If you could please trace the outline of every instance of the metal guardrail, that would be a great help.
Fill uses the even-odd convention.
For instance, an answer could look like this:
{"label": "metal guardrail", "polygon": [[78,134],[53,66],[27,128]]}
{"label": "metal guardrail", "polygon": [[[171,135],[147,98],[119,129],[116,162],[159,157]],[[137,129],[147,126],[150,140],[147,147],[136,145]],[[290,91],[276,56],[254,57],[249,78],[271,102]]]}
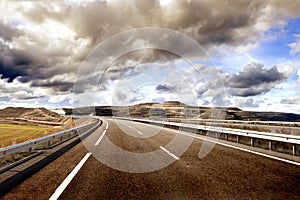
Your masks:
{"label": "metal guardrail", "polygon": [[[220,133],[225,134],[225,140],[228,140],[228,135],[235,135],[237,139],[236,139],[238,143],[241,136],[242,137],[246,137],[250,138],[250,145],[254,147],[254,139],[261,139],[269,141],[268,145],[270,150],[272,150],[272,142],[280,142],[287,143],[292,145],[292,154],[296,156],[300,143],[300,136],[296,135],[282,134],[267,132],[252,131],[248,130],[237,129],[218,127],[208,126],[193,124],[189,124],[173,122],[169,122],[152,120],[139,119],[131,118],[116,117],[114,118],[133,121],[145,123],[157,124],[171,126],[181,128],[199,130],[206,131],[214,133]],[[210,136],[209,133],[208,136]]]}
{"label": "metal guardrail", "polygon": [[209,119],[189,119],[189,121],[197,121],[201,122],[216,123],[221,123],[238,124],[256,125],[275,125],[279,126],[284,125],[289,125],[294,127],[298,127],[300,126],[300,122],[296,122],[278,121],[256,121],[248,120],[250,121],[236,120],[227,120]]}
{"label": "metal guardrail", "polygon": [[55,139],[59,139],[59,141],[62,141],[64,136],[65,137],[70,138],[72,133],[76,133],[78,135],[89,130],[94,127],[100,123],[100,120],[96,117],[97,121],[84,125],[67,130],[48,135],[43,137],[32,140],[27,141],[14,145],[1,148],[0,149],[0,158],[4,157],[8,155],[20,152],[32,151],[33,150],[40,145],[46,143],[48,143],[47,147],[50,147],[50,142]]}

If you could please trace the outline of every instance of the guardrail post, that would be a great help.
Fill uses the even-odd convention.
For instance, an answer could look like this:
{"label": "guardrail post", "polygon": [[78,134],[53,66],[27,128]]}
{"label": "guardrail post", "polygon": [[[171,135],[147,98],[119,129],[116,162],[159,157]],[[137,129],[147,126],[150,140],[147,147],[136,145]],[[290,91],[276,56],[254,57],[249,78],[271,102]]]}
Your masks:
{"label": "guardrail post", "polygon": [[254,138],[251,137],[250,139],[250,143],[253,148],[254,145]]}
{"label": "guardrail post", "polygon": [[48,145],[49,148],[51,145],[51,143],[49,139],[47,146]]}
{"label": "guardrail post", "polygon": [[237,143],[239,143],[240,139],[239,135],[237,135]]}
{"label": "guardrail post", "polygon": [[293,156],[296,156],[297,150],[297,145],[296,144],[292,144],[292,148]]}
{"label": "guardrail post", "polygon": [[225,134],[225,140],[228,141],[228,134]]}
{"label": "guardrail post", "polygon": [[272,141],[270,139],[269,144],[269,150],[272,150]]}

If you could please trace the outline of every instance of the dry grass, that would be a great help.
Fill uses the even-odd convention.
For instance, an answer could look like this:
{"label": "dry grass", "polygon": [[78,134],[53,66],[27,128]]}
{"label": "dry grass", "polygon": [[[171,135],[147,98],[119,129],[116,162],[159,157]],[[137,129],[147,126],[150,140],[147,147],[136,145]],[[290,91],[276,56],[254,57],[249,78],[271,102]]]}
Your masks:
{"label": "dry grass", "polygon": [[26,141],[32,139],[38,138],[54,132],[56,130],[55,128],[26,125],[5,124],[0,124],[0,148],[3,147],[12,145]]}

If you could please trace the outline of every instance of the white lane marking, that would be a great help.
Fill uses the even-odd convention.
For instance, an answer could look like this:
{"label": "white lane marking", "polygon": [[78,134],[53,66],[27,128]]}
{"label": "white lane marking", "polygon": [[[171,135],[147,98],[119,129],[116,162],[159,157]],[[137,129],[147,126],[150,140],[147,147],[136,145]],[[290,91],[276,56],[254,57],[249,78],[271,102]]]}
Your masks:
{"label": "white lane marking", "polygon": [[224,146],[232,148],[243,151],[251,153],[262,156],[270,158],[281,161],[292,164],[300,166],[300,163],[298,162],[293,161],[289,160],[274,156],[258,152],[252,150],[246,149],[239,147],[223,143],[219,142],[204,138],[202,138],[199,136],[198,136],[191,134],[185,133],[181,133],[179,134],[185,135],[189,137],[192,137],[198,139],[207,141],[218,144]]}
{"label": "white lane marking", "polygon": [[98,140],[97,140],[95,144],[96,146],[99,145],[99,144],[103,138],[107,130],[105,130],[101,135]]}
{"label": "white lane marking", "polygon": [[130,125],[126,123],[124,123],[120,121],[121,124],[131,129],[132,129],[134,128]]}
{"label": "white lane marking", "polygon": [[144,134],[140,131],[137,131],[137,134],[138,132],[141,136],[142,135]]}
{"label": "white lane marking", "polygon": [[122,122],[121,123],[130,129],[131,129],[141,135],[143,135],[143,132],[136,130],[137,129],[132,127],[132,126]]}
{"label": "white lane marking", "polygon": [[172,153],[168,150],[161,146],[160,147],[160,148],[172,157],[177,160],[179,160],[179,157],[178,157]]}
{"label": "white lane marking", "polygon": [[107,124],[106,125],[106,129],[108,129],[108,122],[106,122]]}
{"label": "white lane marking", "polygon": [[77,165],[72,171],[61,184],[52,195],[49,199],[50,200],[57,200],[59,197],[61,195],[68,185],[72,180],[84,164],[91,155],[91,154],[89,151],[84,157]]}

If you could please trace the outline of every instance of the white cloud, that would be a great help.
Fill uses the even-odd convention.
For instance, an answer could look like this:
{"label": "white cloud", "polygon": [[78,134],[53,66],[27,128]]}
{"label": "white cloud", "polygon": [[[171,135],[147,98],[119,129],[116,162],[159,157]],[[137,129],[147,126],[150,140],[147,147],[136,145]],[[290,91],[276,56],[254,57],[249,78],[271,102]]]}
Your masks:
{"label": "white cloud", "polygon": [[233,105],[233,106],[242,108],[247,109],[251,109],[259,107],[259,104],[252,98],[245,98],[239,97],[235,97],[231,99],[231,101]]}
{"label": "white cloud", "polygon": [[54,95],[49,97],[48,102],[51,103],[60,103],[67,100],[68,101],[72,100],[71,99],[71,95],[69,94],[65,94],[61,95]]}
{"label": "white cloud", "polygon": [[300,56],[300,34],[295,34],[297,35],[294,35],[296,41],[289,44],[287,45],[291,48],[290,53],[290,54],[296,56]]}
{"label": "white cloud", "polygon": [[[138,1],[126,1],[113,0],[106,2],[83,0],[68,0],[64,1],[45,1],[41,2],[31,1],[0,1],[0,7],[2,12],[1,19],[0,42],[0,68],[2,75],[0,82],[1,96],[13,100],[17,104],[21,101],[34,99],[43,100],[51,104],[55,104],[67,101],[71,102],[69,95],[76,78],[77,69],[87,54],[98,44],[114,34],[133,28],[148,26],[154,26],[174,29],[190,36],[202,45],[213,56],[219,55],[228,56],[227,67],[236,58],[236,66],[232,66],[225,69],[197,66],[204,78],[200,77],[198,72],[188,67],[180,71],[163,76],[163,72],[150,71],[146,72],[148,68],[128,68],[142,63],[161,62],[172,59],[166,53],[150,51],[129,56],[105,72],[105,81],[101,82],[101,91],[94,94],[88,80],[82,80],[82,84],[77,92],[87,92],[80,94],[81,105],[87,105],[96,94],[96,104],[110,104],[114,89],[112,82],[123,78],[124,74],[131,70],[133,75],[143,75],[157,76],[156,80],[157,85],[147,89],[141,90],[139,94],[127,93],[125,99],[133,102],[152,101],[152,99],[171,99],[175,97],[167,93],[160,93],[154,88],[159,84],[172,88],[177,95],[182,96],[189,94],[201,96],[201,102],[214,101],[213,97],[221,94],[223,84],[222,79],[225,74],[229,75],[237,71],[242,71],[242,67],[248,63],[253,58],[246,53],[252,49],[259,47],[261,41],[271,39],[265,34],[270,28],[283,27],[287,24],[287,19],[300,16],[299,10],[300,2],[296,1],[283,2],[278,0],[263,2],[259,0],[240,1],[236,0],[227,2],[223,1],[193,1],[189,0],[157,1],[142,0]],[[292,55],[299,55],[300,49],[299,35],[295,35],[296,41],[290,44]],[[277,70],[286,77],[294,70],[292,66],[283,66]],[[269,91],[274,86],[260,84],[258,93]],[[240,102],[249,106],[257,101],[246,98]],[[119,45],[106,50],[108,54],[120,48]],[[148,45],[149,41],[137,40],[135,43]],[[91,74],[96,81],[99,74]],[[212,77],[216,77],[210,81],[204,76]],[[145,79],[134,82],[139,85]],[[239,91],[243,96],[248,91]],[[234,81],[236,85],[244,80]],[[281,86],[287,89],[287,84]],[[300,69],[297,74],[300,78]],[[267,69],[261,69],[263,73]],[[161,37],[162,41],[167,38]],[[274,74],[279,74],[274,70]]]}

